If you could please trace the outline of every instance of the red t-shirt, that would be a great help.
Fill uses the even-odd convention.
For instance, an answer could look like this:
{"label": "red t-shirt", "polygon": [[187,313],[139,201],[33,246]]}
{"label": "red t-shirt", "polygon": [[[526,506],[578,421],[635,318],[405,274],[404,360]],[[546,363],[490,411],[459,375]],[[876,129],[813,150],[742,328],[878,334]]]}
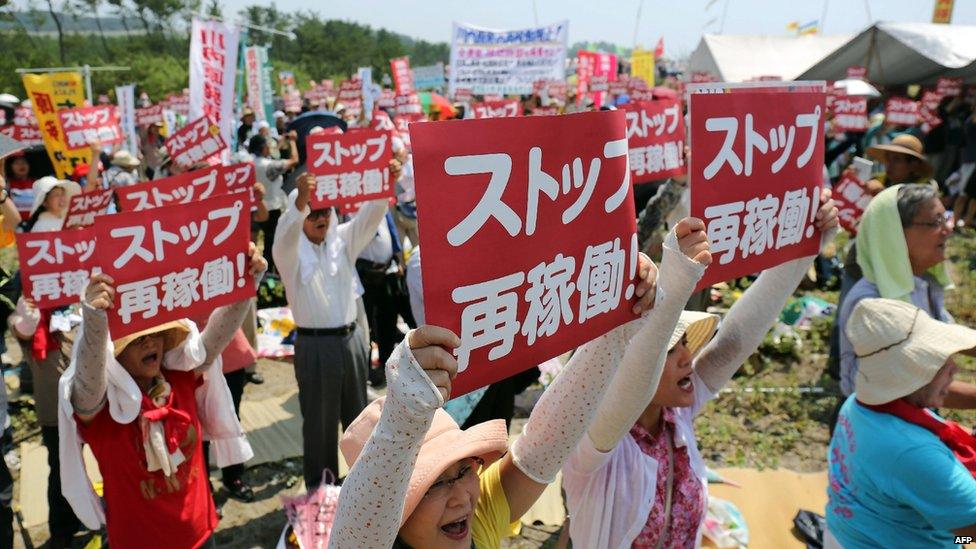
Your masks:
{"label": "red t-shirt", "polygon": [[[175,474],[168,478],[160,471],[148,473],[138,418],[130,424],[119,424],[111,417],[108,406],[104,407],[88,425],[79,422],[79,431],[91,448],[103,477],[107,520],[108,540],[114,548],[197,548],[211,536],[218,524],[202,450],[201,429],[194,392],[198,384],[193,372],[167,371],[163,374],[172,387],[172,408],[186,412],[192,420],[180,447],[187,460],[179,466]],[[145,409],[147,397],[143,396]]]}
{"label": "red t-shirt", "polygon": [[22,221],[25,221],[29,219],[34,197],[33,186],[34,180],[30,179],[14,179],[12,178],[7,180],[8,189],[10,196],[21,215]]}

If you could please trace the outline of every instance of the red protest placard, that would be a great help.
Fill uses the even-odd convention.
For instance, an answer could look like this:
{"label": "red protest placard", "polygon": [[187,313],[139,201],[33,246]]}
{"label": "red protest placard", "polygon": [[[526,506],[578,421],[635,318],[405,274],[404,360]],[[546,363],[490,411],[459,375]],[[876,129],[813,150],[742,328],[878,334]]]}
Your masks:
{"label": "red protest placard", "polygon": [[867,76],[867,68],[863,66],[849,66],[846,71],[846,78],[851,79],[865,79]]}
{"label": "red protest placard", "polygon": [[423,115],[423,108],[419,96],[415,93],[407,95],[398,95],[395,97],[396,113],[399,115]]}
{"label": "red protest placard", "polygon": [[904,97],[890,97],[886,103],[885,118],[886,123],[893,125],[913,126],[919,123],[918,102]]}
{"label": "red protest placard", "polygon": [[713,258],[698,288],[763,270],[793,259],[817,254],[821,237],[813,224],[819,206],[824,156],[823,119],[825,94],[821,92],[753,91],[741,89],[733,93],[694,93],[690,95],[691,137],[695,152],[691,156],[691,215],[705,220]]}
{"label": "red protest placard", "polygon": [[531,109],[531,116],[553,116],[559,114],[559,107],[536,107]]}
{"label": "red protest placard", "polygon": [[489,118],[512,117],[521,116],[521,111],[519,101],[515,99],[509,100],[476,102],[471,104],[473,118],[478,119]]}
{"label": "red protest placard", "polygon": [[113,194],[113,189],[98,189],[91,191],[82,193],[71,197],[68,210],[65,219],[64,228],[87,227],[92,225],[96,216],[104,214],[112,202]]}
{"label": "red protest placard", "polygon": [[931,111],[936,112],[943,97],[940,93],[930,90],[926,90],[922,95],[920,102],[923,108],[927,108]]}
{"label": "red protest placard", "polygon": [[937,115],[935,110],[931,110],[923,104],[919,111],[919,117],[922,123],[921,127],[924,133],[927,134],[936,127],[940,126],[943,122],[942,118]]}
{"label": "red protest placard", "polygon": [[833,125],[835,130],[841,132],[863,132],[867,130],[869,122],[867,116],[867,99],[862,97],[855,97],[841,96],[834,99],[832,107],[834,112]]}
{"label": "red protest placard", "polygon": [[39,128],[35,126],[36,127],[13,125],[8,125],[4,126],[0,126],[0,133],[25,145],[30,146],[43,144],[43,140]]}
{"label": "red protest placard", "polygon": [[395,100],[396,95],[394,91],[389,89],[384,88],[381,92],[380,96],[376,101],[375,106],[380,109],[394,109],[396,105]]}
{"label": "red protest placard", "polygon": [[473,95],[472,89],[467,88],[457,88],[454,93],[454,101],[462,103],[467,103],[471,102]]}
{"label": "red protest placard", "polygon": [[146,126],[158,123],[162,124],[164,122],[163,113],[163,105],[159,104],[147,107],[135,109],[136,124],[140,126]]}
{"label": "red protest placard", "polygon": [[374,110],[371,121],[370,126],[372,129],[380,131],[396,131],[396,127],[387,112],[380,110]]}
{"label": "red protest placard", "polygon": [[565,101],[568,93],[568,84],[564,81],[553,81],[548,84],[547,94],[551,99],[555,99],[561,101]]}
{"label": "red protest placard", "polygon": [[353,79],[345,80],[340,83],[340,90],[338,96],[338,100],[344,102],[362,100],[362,82],[357,78]]}
{"label": "red protest placard", "polygon": [[682,111],[678,99],[663,99],[654,101],[630,102],[619,107],[626,112],[630,170],[634,183],[643,183],[685,173],[686,169],[683,152],[686,135]]}
{"label": "red protest placard", "polygon": [[462,338],[458,351],[459,375],[453,382],[453,396],[461,395],[524,370],[571,349],[635,317],[630,311],[637,263],[636,223],[627,160],[626,122],[622,112],[606,111],[563,116],[433,122],[411,126],[421,235],[426,316],[429,323],[451,329]]}
{"label": "red protest placard", "polygon": [[202,116],[170,135],[165,142],[165,146],[172,159],[182,166],[187,167],[195,165],[221,153],[227,146],[221,135],[219,127],[206,116]]}
{"label": "red protest placard", "polygon": [[961,95],[963,86],[963,78],[957,78],[941,77],[937,79],[936,92],[945,97],[953,97]]}
{"label": "red protest placard", "polygon": [[79,229],[70,231],[29,233],[17,233],[16,237],[23,287],[23,295],[32,299],[38,308],[45,309],[63,306],[78,302],[87,284],[95,257],[95,237],[93,229]]}
{"label": "red protest placard", "polygon": [[650,90],[632,89],[629,94],[629,100],[632,102],[650,102],[654,100],[653,92]]}
{"label": "red protest placard", "polygon": [[859,222],[868,204],[872,198],[863,183],[856,177],[846,172],[834,187],[832,197],[837,205],[841,226],[851,234],[856,235]]}
{"label": "red protest placard", "polygon": [[209,315],[215,308],[255,296],[255,288],[248,271],[247,251],[250,232],[250,218],[246,195],[235,193],[186,204],[167,207],[157,215],[149,216],[135,211],[97,218],[94,227],[100,252],[102,270],[114,279],[116,284],[115,307],[108,310],[110,330],[114,339],[173,320]]}
{"label": "red protest placard", "polygon": [[176,113],[177,115],[188,116],[190,99],[188,95],[184,95],[169,95],[166,102],[168,108]]}
{"label": "red protest placard", "polygon": [[308,172],[316,176],[316,187],[310,199],[312,210],[345,203],[360,202],[393,195],[395,183],[390,180],[389,163],[392,158],[391,136],[390,132],[366,129],[357,132],[334,135],[313,134],[309,136],[306,144]]}
{"label": "red protest placard", "polygon": [[390,60],[391,71],[394,82],[396,95],[410,95],[415,93],[414,81],[408,57],[398,57]]}
{"label": "red protest placard", "polygon": [[617,80],[609,83],[608,88],[610,94],[615,96],[627,94],[629,84],[629,80]]}
{"label": "red protest placard", "polygon": [[114,106],[96,106],[59,110],[57,113],[67,141],[66,147],[70,150],[75,150],[88,148],[90,143],[98,142],[102,145],[115,145],[123,142],[124,138]]}
{"label": "red protest placard", "polygon": [[115,188],[121,210],[128,212],[138,211],[179,204],[184,204],[226,194],[252,190],[256,179],[253,163],[247,162],[227,166],[219,165],[192,171],[161,179]]}

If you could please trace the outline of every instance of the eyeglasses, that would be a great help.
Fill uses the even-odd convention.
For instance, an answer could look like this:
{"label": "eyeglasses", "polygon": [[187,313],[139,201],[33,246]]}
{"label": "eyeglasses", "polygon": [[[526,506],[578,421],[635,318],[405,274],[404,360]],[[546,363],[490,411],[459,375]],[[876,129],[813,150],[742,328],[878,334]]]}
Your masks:
{"label": "eyeglasses", "polygon": [[446,479],[442,479],[432,484],[425,494],[423,498],[441,498],[449,493],[456,483],[463,480],[470,480],[477,475],[478,470],[484,465],[484,460],[478,457],[471,457],[465,459],[456,476]]}
{"label": "eyeglasses", "polygon": [[937,220],[929,222],[914,222],[910,223],[910,226],[921,226],[940,230],[946,228],[951,228],[953,221],[953,216],[952,212],[947,211],[940,215],[940,216]]}

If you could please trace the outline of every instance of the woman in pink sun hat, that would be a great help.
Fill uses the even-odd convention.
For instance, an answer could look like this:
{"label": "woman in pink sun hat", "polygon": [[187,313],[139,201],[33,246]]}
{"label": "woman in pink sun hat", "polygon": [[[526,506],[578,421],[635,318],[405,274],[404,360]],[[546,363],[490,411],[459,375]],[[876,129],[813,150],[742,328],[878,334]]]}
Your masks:
{"label": "woman in pink sun hat", "polygon": [[519,438],[509,450],[504,421],[489,421],[462,431],[441,407],[450,394],[458,363],[450,351],[460,345],[459,337],[442,327],[426,326],[410,332],[387,363],[388,396],[371,404],[347,429],[339,446],[352,468],[342,487],[329,547],[337,548],[385,548],[396,547],[452,548],[498,548],[502,539],[517,532],[520,518],[537,500],[586,431],[618,364],[607,358],[633,338],[653,338],[672,331],[687,300],[711,258],[703,221],[685,218],[676,227],[672,236],[675,254],[666,257],[661,267],[661,279],[682,281],[672,288],[652,289],[659,278],[649,258],[640,257],[637,313],[651,313],[598,337],[579,348],[536,405]]}

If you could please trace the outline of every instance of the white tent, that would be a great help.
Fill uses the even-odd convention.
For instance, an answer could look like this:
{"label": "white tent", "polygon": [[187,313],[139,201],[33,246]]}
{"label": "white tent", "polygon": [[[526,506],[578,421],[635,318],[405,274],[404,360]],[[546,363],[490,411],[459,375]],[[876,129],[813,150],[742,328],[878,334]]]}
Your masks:
{"label": "white tent", "polygon": [[834,52],[821,60],[800,75],[800,79],[814,79],[837,80],[845,77],[847,66],[863,66],[868,68],[868,79],[874,83],[884,85],[902,85],[916,83],[932,83],[940,76],[960,76],[971,82],[976,80],[976,26],[948,25],[925,23],[888,23],[880,22],[866,29]]}
{"label": "white tent", "polygon": [[742,35],[705,35],[689,59],[687,72],[708,72],[721,81],[739,82],[762,77],[778,76],[784,80],[793,80],[810,67],[850,40],[852,35],[821,36],[817,35],[793,36]]}

